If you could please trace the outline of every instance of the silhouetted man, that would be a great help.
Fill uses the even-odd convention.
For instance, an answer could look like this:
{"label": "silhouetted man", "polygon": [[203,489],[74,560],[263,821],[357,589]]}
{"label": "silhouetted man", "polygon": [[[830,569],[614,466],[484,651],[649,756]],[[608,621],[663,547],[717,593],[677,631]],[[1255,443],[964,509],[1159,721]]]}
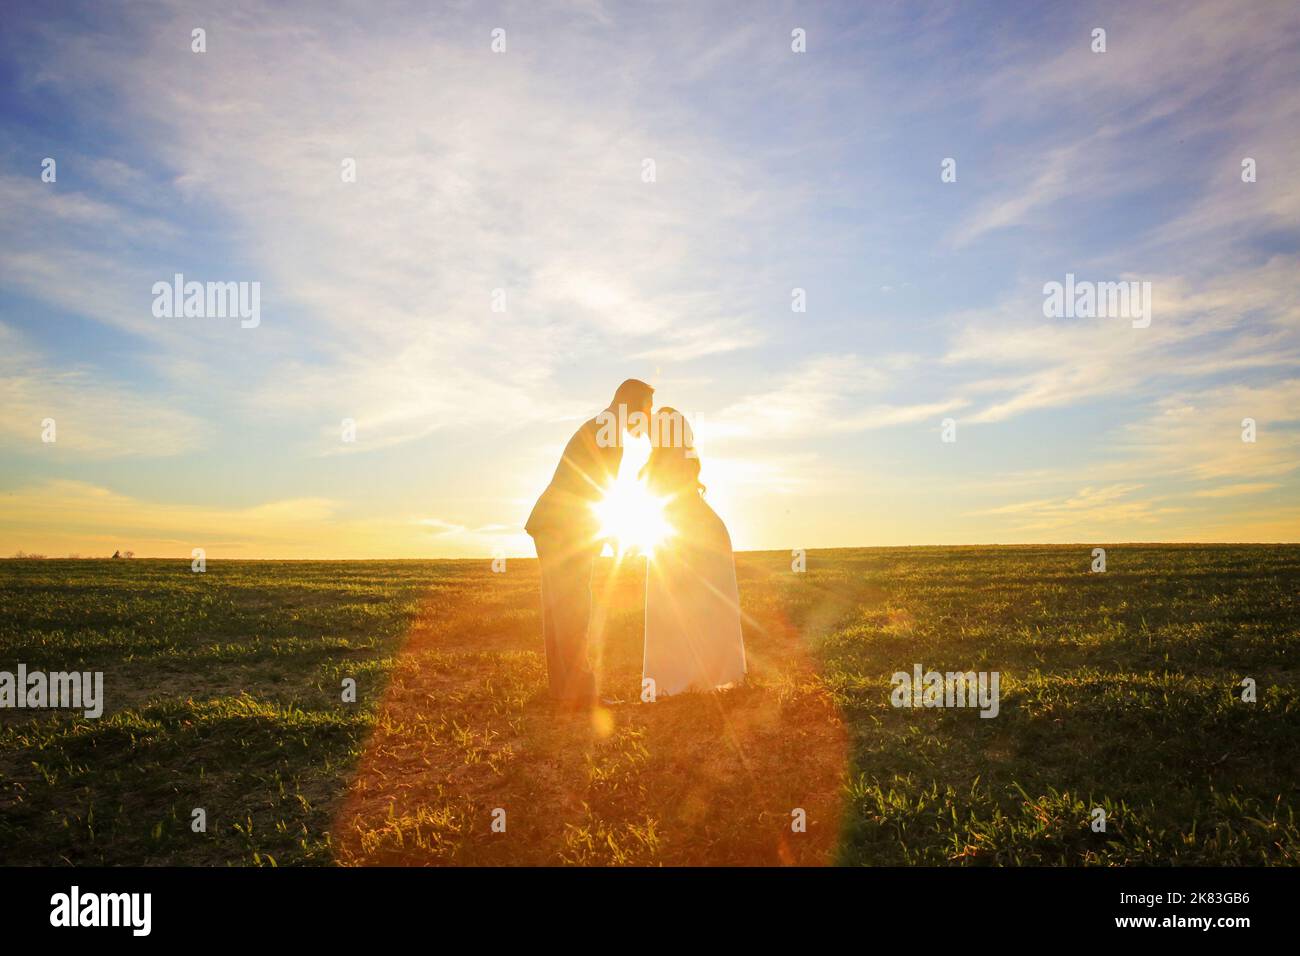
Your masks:
{"label": "silhouetted man", "polygon": [[648,425],[654,389],[642,381],[630,379],[620,384],[609,407],[580,427],[567,444],[554,476],[534,507],[524,528],[534,539],[541,569],[542,613],[550,692],[554,699],[570,706],[585,706],[597,702],[596,683],[588,656],[588,631],[591,608],[591,577],[594,560],[600,553],[599,521],[593,508],[617,476],[622,457],[623,433],[642,434]]}

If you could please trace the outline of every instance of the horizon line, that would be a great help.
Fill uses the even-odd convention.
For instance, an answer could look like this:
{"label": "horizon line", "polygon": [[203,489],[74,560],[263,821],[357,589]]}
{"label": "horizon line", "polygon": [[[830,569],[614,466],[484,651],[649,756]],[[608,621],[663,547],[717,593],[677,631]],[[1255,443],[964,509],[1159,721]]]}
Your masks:
{"label": "horizon line", "polygon": [[[823,546],[798,549],[766,548],[735,550],[733,554],[791,554],[799,549],[806,553],[844,551],[896,551],[926,549],[970,550],[982,549],[1160,547],[1177,548],[1298,547],[1300,541],[1093,541],[937,544]],[[206,562],[347,563],[489,562],[502,558],[508,561],[537,561],[536,555],[506,555],[475,556],[375,557],[337,557],[331,556],[309,557],[205,557]],[[192,562],[192,556],[162,556],[152,555],[115,558],[111,555],[0,555],[0,561],[51,561]],[[645,554],[623,554],[622,559],[644,558]],[[615,556],[601,554],[598,560],[614,561]]]}

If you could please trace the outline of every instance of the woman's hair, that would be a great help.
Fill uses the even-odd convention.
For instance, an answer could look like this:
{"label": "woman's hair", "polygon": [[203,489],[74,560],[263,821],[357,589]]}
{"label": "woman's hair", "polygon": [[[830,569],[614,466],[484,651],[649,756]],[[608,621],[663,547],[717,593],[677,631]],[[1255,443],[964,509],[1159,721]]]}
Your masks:
{"label": "woman's hair", "polygon": [[652,448],[648,461],[639,474],[652,489],[678,496],[687,491],[703,493],[706,487],[699,482],[700,462],[694,447],[693,434],[683,415],[672,407],[660,407],[651,417],[650,433]]}

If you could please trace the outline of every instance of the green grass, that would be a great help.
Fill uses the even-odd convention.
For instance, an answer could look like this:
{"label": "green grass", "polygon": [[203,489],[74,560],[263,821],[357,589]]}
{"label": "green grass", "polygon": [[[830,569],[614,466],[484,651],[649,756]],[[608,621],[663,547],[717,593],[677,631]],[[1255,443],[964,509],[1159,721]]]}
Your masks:
{"label": "green grass", "polygon": [[[595,720],[552,713],[545,702],[535,561],[510,561],[506,574],[492,574],[488,562],[213,562],[199,575],[184,561],[0,561],[0,669],[104,671],[106,712],[99,721],[64,712],[0,710],[0,862],[11,864],[699,864],[1296,864],[1300,835],[1294,818],[1300,767],[1298,687],[1300,546],[1110,546],[1106,574],[1089,574],[1091,545],[1053,547],[860,549],[811,552],[806,575],[791,574],[787,553],[750,553],[737,556],[752,680],[737,692],[621,706]],[[639,692],[641,567],[601,564],[596,584],[608,610],[599,651],[607,691],[634,700]],[[963,709],[896,709],[890,705],[890,675],[918,663],[931,669],[1001,673],[1000,714],[992,720]],[[790,832],[793,807],[807,810],[808,832]],[[1258,702],[1240,701],[1242,677],[1258,682]],[[206,808],[208,832],[191,832],[192,808]],[[1106,809],[1106,833],[1088,827],[1093,807]],[[343,678],[357,680],[358,702],[342,702]],[[508,811],[506,834],[490,829],[496,807]]]}
{"label": "green grass", "polygon": [[[1088,575],[1087,548],[927,549],[845,556],[846,572],[880,580],[882,593],[875,605],[857,609],[822,645],[826,676],[854,731],[854,771],[841,860],[856,863],[1217,864],[1296,863],[1299,844],[1293,812],[1300,778],[1300,709],[1297,705],[1297,583],[1300,555],[1295,548],[1127,547],[1108,549],[1108,572]],[[894,710],[882,693],[891,670],[908,670],[912,660],[940,670],[998,670],[1002,675],[1001,714],[981,721],[965,710]],[[1107,809],[1107,834],[1094,834],[1085,824],[1091,807]],[[1241,702],[1239,681],[1249,675],[1259,684],[1256,704]]]}

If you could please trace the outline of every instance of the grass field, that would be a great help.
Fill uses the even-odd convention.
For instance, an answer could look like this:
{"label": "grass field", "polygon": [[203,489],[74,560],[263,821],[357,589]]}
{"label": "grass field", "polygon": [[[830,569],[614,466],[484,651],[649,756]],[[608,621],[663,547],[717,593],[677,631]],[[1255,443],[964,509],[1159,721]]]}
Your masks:
{"label": "grass field", "polygon": [[[545,701],[535,561],[510,561],[503,575],[484,562],[219,562],[193,574],[187,561],[0,561],[0,670],[103,670],[107,708],[99,721],[66,712],[0,710],[0,862],[7,864],[1199,864],[1296,864],[1300,837],[1294,815],[1300,782],[1300,546],[1112,546],[1105,574],[1089,573],[1091,545],[1051,547],[864,549],[810,552],[807,574],[792,574],[788,553],[737,555],[751,681],[732,693],[626,704],[591,716],[553,714]],[[634,701],[639,693],[642,565],[600,562],[594,587],[603,608],[600,665],[607,691]],[[1000,714],[992,720],[966,709],[900,709],[890,706],[891,673],[923,668],[1001,673]],[[1089,828],[1092,807],[1107,810],[1106,833]],[[191,832],[191,810],[205,808],[208,832]],[[1257,702],[1240,700],[1242,678],[1257,681]],[[358,682],[357,703],[341,700],[345,677]],[[807,832],[791,831],[793,809],[806,812]],[[505,832],[492,831],[495,809],[504,810]]]}

